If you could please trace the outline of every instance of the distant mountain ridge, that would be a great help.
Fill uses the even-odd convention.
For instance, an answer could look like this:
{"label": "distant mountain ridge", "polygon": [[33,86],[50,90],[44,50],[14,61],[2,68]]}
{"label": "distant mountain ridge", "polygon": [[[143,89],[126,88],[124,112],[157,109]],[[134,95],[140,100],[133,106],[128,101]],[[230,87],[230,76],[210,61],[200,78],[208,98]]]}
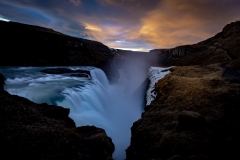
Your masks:
{"label": "distant mountain ridge", "polygon": [[128,55],[140,56],[144,57],[149,55],[153,56],[157,56],[155,59],[154,65],[170,66],[185,65],[205,65],[222,62],[232,62],[227,65],[235,69],[240,70],[240,53],[238,52],[240,49],[240,21],[233,22],[225,26],[221,32],[210,38],[201,42],[191,45],[184,45],[169,49],[154,49],[149,52],[138,52],[116,49],[111,49],[105,45],[99,42],[69,36],[65,34],[43,27],[12,22],[8,22],[0,21],[0,26],[1,42],[0,44],[2,53],[5,55],[0,58],[0,65],[3,66],[69,66],[77,66],[93,66],[101,68],[105,70],[107,66],[113,66],[112,59],[114,58],[121,61],[129,58]]}
{"label": "distant mountain ridge", "polygon": [[[216,63],[224,62],[228,62],[233,61],[230,65],[233,63],[240,62],[240,21],[236,21],[229,24],[225,26],[221,32],[210,38],[201,42],[191,45],[186,45],[180,46],[170,49],[154,49],[149,52],[152,53],[158,54],[159,58],[159,64],[168,66],[199,65],[206,65]],[[238,66],[231,66],[239,71],[240,65]]]}

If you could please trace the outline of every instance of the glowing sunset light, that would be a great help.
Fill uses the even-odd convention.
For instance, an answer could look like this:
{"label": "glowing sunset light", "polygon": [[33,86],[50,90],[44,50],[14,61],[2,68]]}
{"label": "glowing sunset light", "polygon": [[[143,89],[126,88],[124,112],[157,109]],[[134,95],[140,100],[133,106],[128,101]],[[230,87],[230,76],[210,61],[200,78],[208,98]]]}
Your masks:
{"label": "glowing sunset light", "polygon": [[121,48],[146,51],[149,49],[162,48],[168,48],[175,47],[179,45],[191,44],[199,42],[212,36],[221,31],[226,24],[239,20],[240,14],[239,5],[240,7],[240,1],[236,0],[194,0],[196,1],[188,0],[177,1],[175,0],[150,0],[131,0],[127,1],[123,0],[66,0],[57,2],[54,0],[43,1],[39,0],[0,0],[0,20],[8,21],[8,20],[51,28],[62,33],[81,38],[98,41],[106,45],[110,48]]}
{"label": "glowing sunset light", "polygon": [[84,28],[86,29],[94,31],[98,31],[98,32],[102,31],[102,29],[96,26],[90,25],[89,24]]}

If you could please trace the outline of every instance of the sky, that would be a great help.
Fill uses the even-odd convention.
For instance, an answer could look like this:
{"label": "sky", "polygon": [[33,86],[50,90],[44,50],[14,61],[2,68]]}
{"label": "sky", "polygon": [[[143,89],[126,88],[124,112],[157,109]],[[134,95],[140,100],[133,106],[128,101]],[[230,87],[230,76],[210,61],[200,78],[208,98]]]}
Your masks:
{"label": "sky", "polygon": [[211,37],[220,32],[226,24],[240,20],[240,0],[149,0],[0,0],[0,20],[11,21],[51,28],[57,31],[76,37],[98,41],[104,44],[110,48],[118,48],[120,49],[146,51],[159,48],[172,48],[180,45],[193,44]]}

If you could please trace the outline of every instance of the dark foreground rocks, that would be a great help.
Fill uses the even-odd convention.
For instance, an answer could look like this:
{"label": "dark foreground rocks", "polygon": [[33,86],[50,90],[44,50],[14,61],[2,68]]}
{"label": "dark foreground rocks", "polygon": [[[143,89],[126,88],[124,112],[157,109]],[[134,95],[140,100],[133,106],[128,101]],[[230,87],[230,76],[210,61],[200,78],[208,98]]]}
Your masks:
{"label": "dark foreground rocks", "polygon": [[[112,159],[112,154],[114,150],[114,146],[111,139],[106,134],[104,130],[93,126],[76,127],[74,121],[68,117],[69,110],[61,107],[44,104],[36,104],[22,97],[11,95],[2,89],[0,91],[0,143],[1,149],[0,151],[2,159],[37,159],[42,160],[59,159],[63,159],[76,160],[74,159],[91,160],[99,159],[103,160]],[[2,77],[0,73],[0,77],[1,87],[3,84]]]}
{"label": "dark foreground rocks", "polygon": [[240,83],[232,82],[222,77],[224,70],[219,64],[205,66],[193,66],[177,67],[171,68],[172,72],[159,81],[156,85],[155,91],[157,92],[157,98],[148,106],[146,106],[145,111],[142,115],[141,119],[134,123],[131,129],[132,133],[131,144],[127,151],[127,160],[141,159],[148,160],[180,160],[184,159],[192,160],[215,159],[240,159],[239,153],[240,133]]}

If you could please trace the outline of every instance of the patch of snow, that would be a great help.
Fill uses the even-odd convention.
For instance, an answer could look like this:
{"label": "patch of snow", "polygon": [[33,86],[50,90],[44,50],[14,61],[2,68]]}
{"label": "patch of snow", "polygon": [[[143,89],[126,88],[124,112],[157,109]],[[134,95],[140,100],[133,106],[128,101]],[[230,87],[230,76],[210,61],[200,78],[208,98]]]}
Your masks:
{"label": "patch of snow", "polygon": [[147,104],[145,105],[150,105],[150,104],[156,97],[155,88],[155,84],[166,75],[170,73],[170,70],[169,69],[173,67],[164,68],[160,67],[150,67],[148,73],[148,78],[150,81],[150,83],[147,91],[146,98]]}

